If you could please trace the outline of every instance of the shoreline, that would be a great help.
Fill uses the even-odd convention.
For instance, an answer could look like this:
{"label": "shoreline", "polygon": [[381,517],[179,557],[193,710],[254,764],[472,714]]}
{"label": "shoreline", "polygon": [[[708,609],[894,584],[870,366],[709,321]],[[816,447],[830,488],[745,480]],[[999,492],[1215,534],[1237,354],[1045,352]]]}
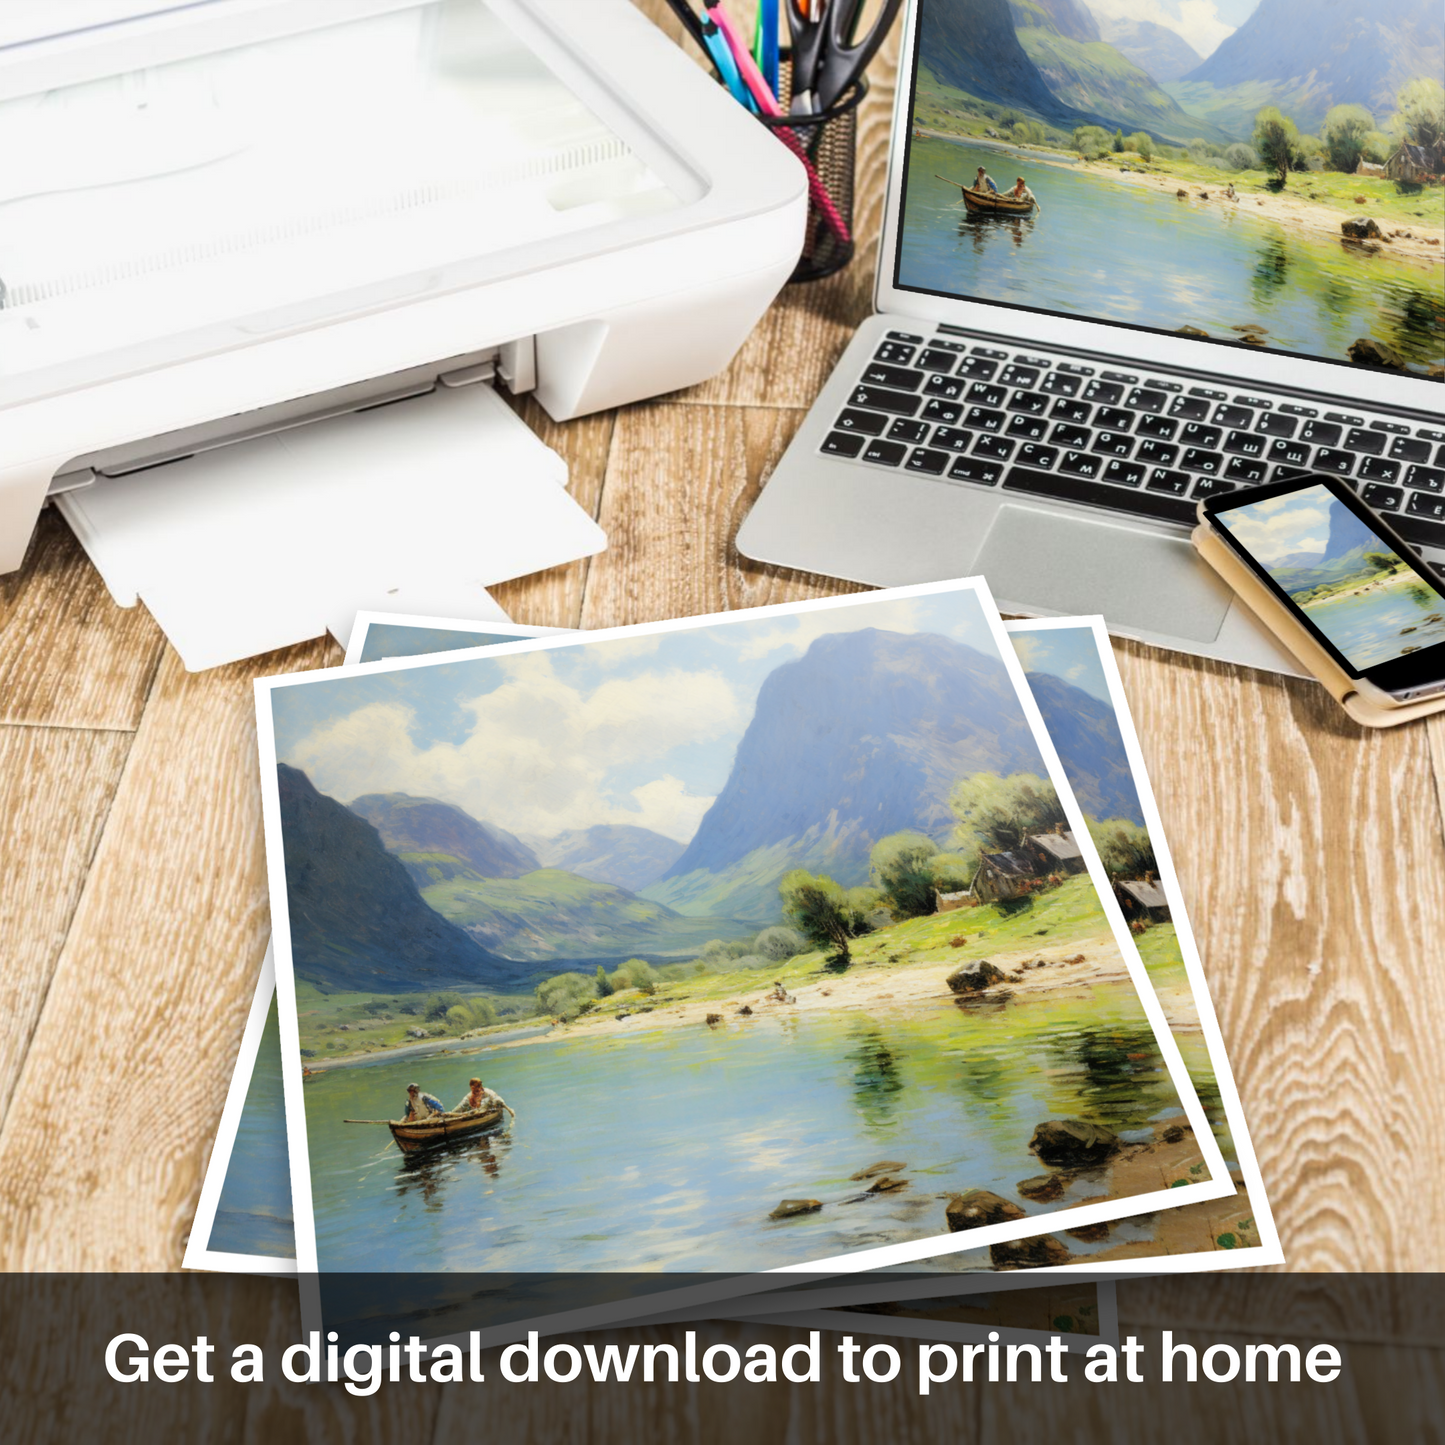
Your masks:
{"label": "shoreline", "polygon": [[1388,591],[1399,585],[1408,585],[1421,586],[1419,580],[1409,573],[1399,573],[1389,579],[1373,580],[1348,590],[1334,592],[1308,603],[1299,603],[1302,610],[1308,611],[1346,598],[1359,596],[1372,591]]}
{"label": "shoreline", "polygon": [[[1289,225],[1305,233],[1367,253],[1393,256],[1428,269],[1445,266],[1445,228],[1416,221],[1406,225],[1391,221],[1379,223],[1385,236],[1396,230],[1408,230],[1413,234],[1385,240],[1347,241],[1340,230],[1347,213],[1288,191],[1258,193],[1252,188],[1242,191],[1236,201],[1225,199],[1224,190],[1230,183],[1241,184],[1232,173],[1221,172],[1217,185],[1149,171],[1120,170],[1117,164],[1066,157],[1058,151],[1034,150],[982,137],[956,136],[918,127],[918,135],[962,146],[976,146],[1008,152],[1020,159],[1099,176],[1117,184],[1159,191],[1191,206],[1224,206],[1242,215]],[[1177,191],[1188,191],[1188,199],[1180,200]],[[1307,183],[1306,173],[1299,173],[1298,183]],[[1368,214],[1368,203],[1360,212]]]}

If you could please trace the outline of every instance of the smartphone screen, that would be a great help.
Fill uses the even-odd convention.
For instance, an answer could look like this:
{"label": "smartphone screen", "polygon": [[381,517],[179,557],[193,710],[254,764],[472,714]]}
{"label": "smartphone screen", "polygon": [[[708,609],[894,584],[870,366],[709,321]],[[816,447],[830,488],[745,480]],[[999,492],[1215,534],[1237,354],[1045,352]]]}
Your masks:
{"label": "smartphone screen", "polygon": [[1211,499],[1204,512],[1226,541],[1354,678],[1364,678],[1397,697],[1445,679],[1445,593],[1429,568],[1341,479],[1311,477]]}

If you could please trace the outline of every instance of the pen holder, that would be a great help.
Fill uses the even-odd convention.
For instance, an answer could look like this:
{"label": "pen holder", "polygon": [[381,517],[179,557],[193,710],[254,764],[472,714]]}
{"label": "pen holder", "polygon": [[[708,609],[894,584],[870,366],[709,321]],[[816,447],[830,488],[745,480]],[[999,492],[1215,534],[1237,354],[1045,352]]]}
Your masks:
{"label": "pen holder", "polygon": [[[859,78],[826,112],[758,118],[811,168],[808,219],[803,250],[790,282],[817,281],[842,269],[854,256],[853,222],[854,182],[858,108],[868,91],[867,78]],[[790,71],[785,61],[780,74],[781,102],[786,108]]]}

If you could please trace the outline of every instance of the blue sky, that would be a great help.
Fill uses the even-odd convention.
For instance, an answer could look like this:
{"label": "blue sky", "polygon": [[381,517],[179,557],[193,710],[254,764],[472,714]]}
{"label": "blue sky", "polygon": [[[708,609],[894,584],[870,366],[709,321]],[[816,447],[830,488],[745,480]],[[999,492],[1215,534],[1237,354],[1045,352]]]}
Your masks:
{"label": "blue sky", "polygon": [[1218,518],[1258,560],[1266,565],[1294,553],[1324,553],[1330,530],[1330,510],[1335,500],[1324,486],[1314,486],[1303,491],[1263,501],[1218,514]]}
{"label": "blue sky", "polygon": [[1257,9],[1258,0],[1087,0],[1088,8],[1097,15],[1159,24],[1180,34],[1201,57],[1206,57]]}
{"label": "blue sky", "polygon": [[1092,629],[1088,627],[1070,627],[1028,632],[1013,632],[1010,636],[1026,672],[1040,672],[1054,675],[1084,691],[1094,698],[1112,705],[1102,665]]}
{"label": "blue sky", "polygon": [[326,676],[271,691],[277,758],[304,769],[321,791],[346,803],[365,792],[396,791],[441,798],[513,832],[546,836],[599,823],[634,823],[686,842],[723,785],[763,680],[775,667],[799,657],[818,636],[864,628],[941,634],[997,657],[998,653],[975,593],[957,591],[731,621],[703,628],[561,647],[509,657],[446,661],[360,676]]}

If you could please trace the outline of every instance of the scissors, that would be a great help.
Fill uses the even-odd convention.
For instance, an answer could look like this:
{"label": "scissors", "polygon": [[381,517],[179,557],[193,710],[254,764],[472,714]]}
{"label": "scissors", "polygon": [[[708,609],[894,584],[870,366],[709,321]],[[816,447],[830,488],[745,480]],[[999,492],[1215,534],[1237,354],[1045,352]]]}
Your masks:
{"label": "scissors", "polygon": [[857,80],[882,44],[901,6],[901,0],[884,0],[873,25],[860,41],[856,35],[866,0],[786,0],[791,39],[794,86],[791,113],[796,114],[825,111]]}

